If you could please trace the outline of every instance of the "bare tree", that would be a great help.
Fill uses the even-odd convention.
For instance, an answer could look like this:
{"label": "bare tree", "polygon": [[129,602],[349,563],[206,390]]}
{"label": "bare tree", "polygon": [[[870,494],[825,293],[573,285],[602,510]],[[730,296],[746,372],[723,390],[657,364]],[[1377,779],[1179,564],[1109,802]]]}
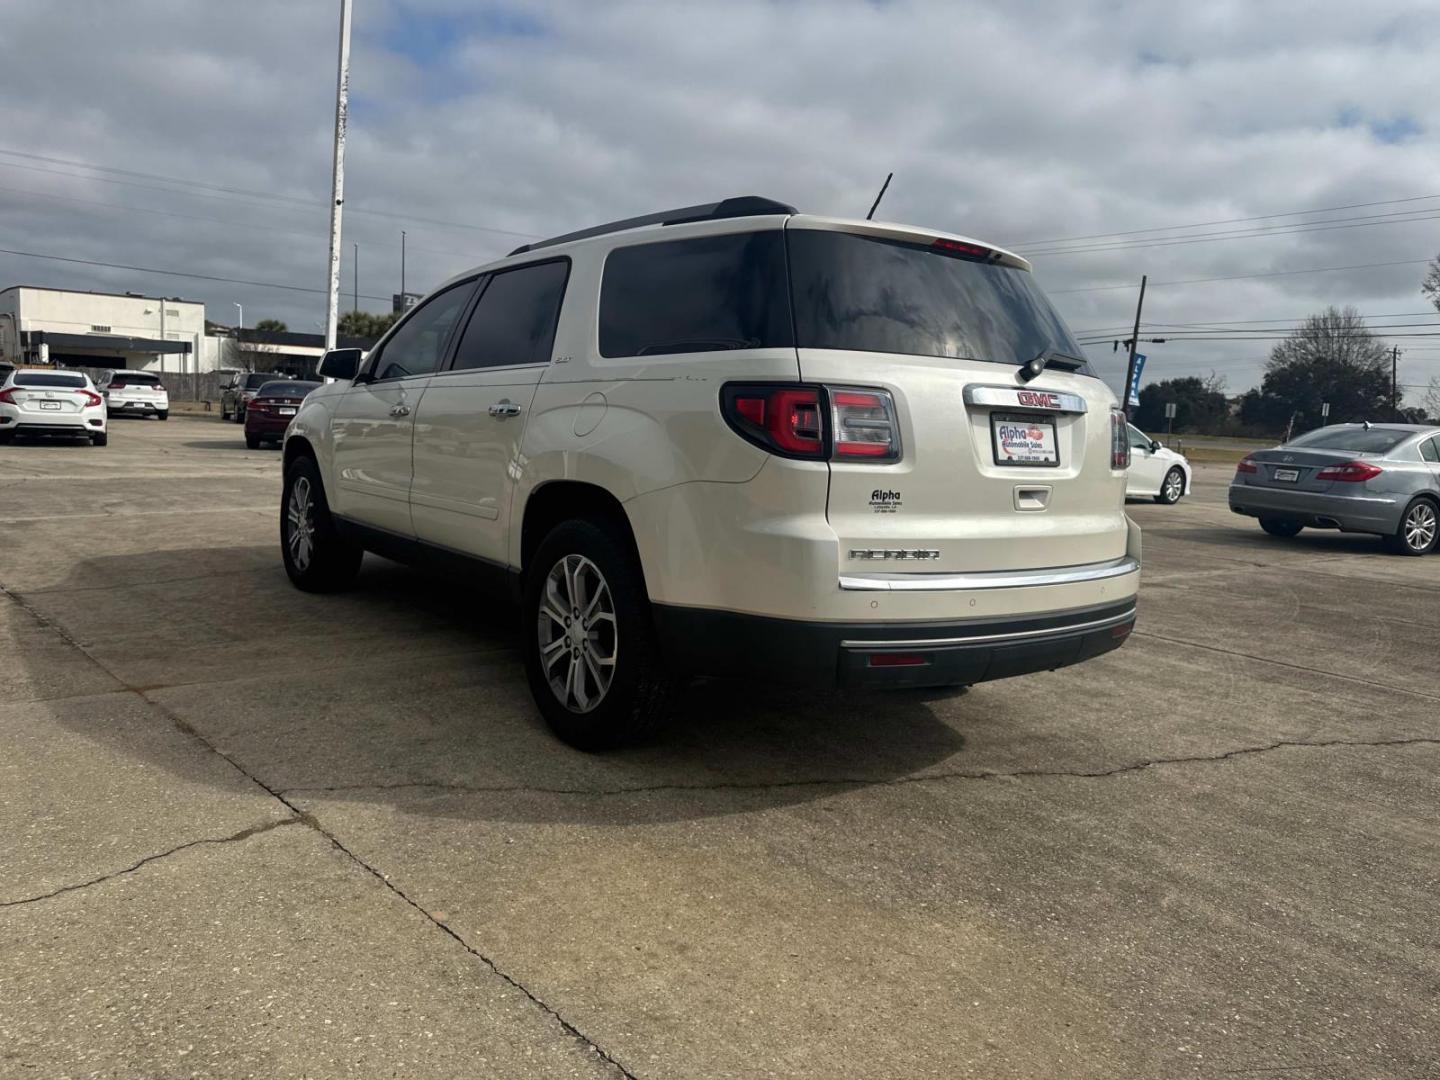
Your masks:
{"label": "bare tree", "polygon": [[1421,293],[1440,311],[1440,254],[1428,264],[1426,275],[1421,284]]}
{"label": "bare tree", "polygon": [[1431,378],[1421,401],[1421,408],[1432,422],[1440,423],[1440,376]]}

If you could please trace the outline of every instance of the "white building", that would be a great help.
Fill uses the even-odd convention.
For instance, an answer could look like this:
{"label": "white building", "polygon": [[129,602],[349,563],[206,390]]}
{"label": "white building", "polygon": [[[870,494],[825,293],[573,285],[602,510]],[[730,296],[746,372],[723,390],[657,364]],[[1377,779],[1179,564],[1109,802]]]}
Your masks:
{"label": "white building", "polygon": [[176,373],[193,373],[203,354],[202,343],[205,333],[205,311],[203,303],[131,293],[120,294],[66,290],[29,286],[13,286],[0,291],[0,360],[13,364],[30,363],[92,368],[127,368]]}

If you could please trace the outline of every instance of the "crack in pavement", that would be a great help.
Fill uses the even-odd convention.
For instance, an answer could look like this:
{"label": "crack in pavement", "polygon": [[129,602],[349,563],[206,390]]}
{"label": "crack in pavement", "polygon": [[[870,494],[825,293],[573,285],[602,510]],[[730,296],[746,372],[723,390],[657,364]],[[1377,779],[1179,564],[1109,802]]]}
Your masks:
{"label": "crack in pavement", "polygon": [[421,781],[286,788],[280,792],[282,797],[351,792],[404,790],[427,790],[474,794],[528,794],[605,797],[666,792],[708,791],[758,791],[810,787],[884,787],[950,781],[990,781],[1004,779],[1091,779],[1106,778],[1169,765],[1214,763],[1291,748],[1380,748],[1419,745],[1440,746],[1440,737],[1408,737],[1371,740],[1281,740],[1263,745],[1240,747],[1212,755],[1196,755],[1148,759],[1100,770],[958,770],[888,778],[858,777],[825,777],[772,781],[724,781],[708,784],[673,783],[611,788],[566,788],[519,785],[470,785],[436,781]]}
{"label": "crack in pavement", "polygon": [[258,825],[251,826],[229,836],[195,839],[175,846],[165,851],[146,856],[129,866],[87,881],[64,886],[43,894],[16,900],[0,902],[0,909],[30,904],[99,885],[135,872],[148,864],[198,846],[236,843],[283,826],[302,823],[300,816],[290,816]]}
{"label": "crack in pavement", "polygon": [[[234,757],[222,750],[176,713],[141,689],[131,685],[104,664],[60,624],[28,604],[22,597],[0,583],[0,594],[16,603],[41,625],[53,631],[95,666],[168,719],[175,728],[227,763],[238,773],[284,806],[292,816],[226,838],[192,841],[166,852],[147,857],[128,869],[89,882],[60,889],[48,896],[83,888],[115,876],[137,870],[144,865],[186,848],[208,843],[227,843],[286,824],[302,824],[324,838],[337,850],[421,915],[437,929],[452,939],[505,983],[515,989],[556,1023],[566,1035],[578,1041],[627,1080],[638,1080],[636,1075],[593,1039],[569,1021],[556,1009],[430,912],[386,876],[349,849],[311,814],[298,807],[239,763]],[[48,898],[42,896],[0,905],[6,907]]]}

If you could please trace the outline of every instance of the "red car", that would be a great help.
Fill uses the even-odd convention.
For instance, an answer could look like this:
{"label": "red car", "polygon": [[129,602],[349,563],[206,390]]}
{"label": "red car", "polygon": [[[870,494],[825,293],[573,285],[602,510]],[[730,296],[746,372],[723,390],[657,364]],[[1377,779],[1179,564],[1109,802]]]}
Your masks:
{"label": "red car", "polygon": [[286,430],[303,399],[322,383],[284,379],[267,382],[259,388],[245,412],[244,427],[246,444],[249,449],[259,449],[263,442],[272,441],[277,444],[282,441]]}

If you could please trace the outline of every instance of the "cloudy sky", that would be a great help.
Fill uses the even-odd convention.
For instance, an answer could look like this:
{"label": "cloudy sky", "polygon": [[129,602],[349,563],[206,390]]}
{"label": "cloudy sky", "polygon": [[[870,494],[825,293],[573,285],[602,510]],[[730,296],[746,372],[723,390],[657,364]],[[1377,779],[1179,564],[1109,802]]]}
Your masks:
{"label": "cloudy sky", "polygon": [[[1139,276],[1149,274],[1146,319],[1152,375],[1221,373],[1233,392],[1257,383],[1272,343],[1253,339],[1331,304],[1355,304],[1383,335],[1440,333],[1417,284],[1440,243],[1440,31],[1433,2],[1087,2],[1083,0],[858,2],[357,0],[343,307],[352,289],[351,241],[359,243],[360,306],[382,312],[400,283],[400,230],[408,231],[407,287],[420,290],[529,239],[624,216],[741,193],[767,194],[819,213],[862,217],[887,171],[897,174],[878,216],[977,236],[1026,253],[1072,327],[1087,341],[1115,334],[1132,318]],[[298,331],[322,327],[338,0],[0,0],[0,248],[29,255],[0,254],[0,282],[155,292],[205,300],[211,319],[279,317]],[[1405,384],[1440,376],[1440,337],[1396,336]],[[242,280],[240,284],[41,259],[35,254]],[[1103,343],[1090,356],[1111,377],[1122,359]]]}

